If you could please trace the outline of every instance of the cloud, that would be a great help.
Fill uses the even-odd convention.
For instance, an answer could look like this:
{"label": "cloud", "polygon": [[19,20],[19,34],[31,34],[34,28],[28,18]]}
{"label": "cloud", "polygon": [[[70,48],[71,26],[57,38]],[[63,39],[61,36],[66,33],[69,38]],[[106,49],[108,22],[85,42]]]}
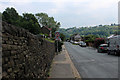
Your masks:
{"label": "cloud", "polygon": [[51,16],[52,16],[56,19],[54,20],[60,21],[63,27],[67,26],[70,27],[76,26],[89,25],[100,24],[105,23],[109,23],[116,22],[117,20],[117,9],[118,1],[120,0],[0,0],[0,11],[2,11],[8,7],[14,7],[21,15],[24,12],[30,12],[35,14],[36,13],[44,12]]}
{"label": "cloud", "polygon": [[110,1],[104,0],[93,0],[89,5],[88,3],[88,7],[89,7],[94,10],[102,8],[108,8],[113,5],[116,4],[117,6],[118,0],[108,0]]}
{"label": "cloud", "polygon": [[58,13],[58,9],[52,8],[54,9],[50,9],[46,12],[53,14],[57,14]]}
{"label": "cloud", "polygon": [[14,7],[16,6],[9,4],[11,3],[5,2],[4,3],[0,3],[0,11],[4,11],[7,7]]}

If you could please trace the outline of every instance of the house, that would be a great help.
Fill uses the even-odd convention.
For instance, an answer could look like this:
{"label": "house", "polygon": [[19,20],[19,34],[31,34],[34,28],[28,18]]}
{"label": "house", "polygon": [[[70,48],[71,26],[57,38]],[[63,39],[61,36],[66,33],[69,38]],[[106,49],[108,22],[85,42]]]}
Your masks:
{"label": "house", "polygon": [[81,41],[82,38],[81,38],[80,34],[73,34],[70,38],[70,40],[74,41],[78,41],[76,42]]}
{"label": "house", "polygon": [[47,27],[48,26],[44,26],[41,28],[41,32],[44,34],[47,34],[49,36],[47,37],[52,37],[52,29]]}

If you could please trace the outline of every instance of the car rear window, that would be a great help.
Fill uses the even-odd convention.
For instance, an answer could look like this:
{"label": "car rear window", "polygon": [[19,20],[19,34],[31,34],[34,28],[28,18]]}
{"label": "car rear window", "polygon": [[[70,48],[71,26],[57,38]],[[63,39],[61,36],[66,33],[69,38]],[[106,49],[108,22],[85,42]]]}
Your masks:
{"label": "car rear window", "polygon": [[109,45],[105,44],[107,45],[103,44],[105,45],[99,45],[102,47],[107,47]]}

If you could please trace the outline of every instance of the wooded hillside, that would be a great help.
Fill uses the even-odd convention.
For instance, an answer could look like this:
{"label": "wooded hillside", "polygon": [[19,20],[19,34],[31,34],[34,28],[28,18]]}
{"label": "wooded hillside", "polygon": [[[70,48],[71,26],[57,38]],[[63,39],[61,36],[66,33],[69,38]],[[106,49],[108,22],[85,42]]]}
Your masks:
{"label": "wooded hillside", "polygon": [[111,34],[115,34],[118,30],[118,26],[116,24],[113,24],[109,25],[102,25],[91,27],[83,27],[77,28],[75,27],[66,29],[62,28],[61,28],[58,30],[66,36],[66,38],[68,38],[73,34],[78,33],[83,36],[91,34],[96,35],[99,37],[103,37],[104,38],[110,36]]}

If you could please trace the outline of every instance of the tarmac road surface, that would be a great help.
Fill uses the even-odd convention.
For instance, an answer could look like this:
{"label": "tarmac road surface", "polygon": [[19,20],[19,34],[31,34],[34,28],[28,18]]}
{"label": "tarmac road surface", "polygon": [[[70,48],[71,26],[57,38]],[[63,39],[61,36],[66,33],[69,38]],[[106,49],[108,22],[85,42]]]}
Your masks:
{"label": "tarmac road surface", "polygon": [[79,73],[82,78],[118,78],[118,56],[111,55],[107,55],[107,53],[97,53],[96,49],[91,48],[87,47],[81,47],[78,45],[74,45],[68,42],[66,42],[64,43],[67,50],[70,56],[70,57]]}

